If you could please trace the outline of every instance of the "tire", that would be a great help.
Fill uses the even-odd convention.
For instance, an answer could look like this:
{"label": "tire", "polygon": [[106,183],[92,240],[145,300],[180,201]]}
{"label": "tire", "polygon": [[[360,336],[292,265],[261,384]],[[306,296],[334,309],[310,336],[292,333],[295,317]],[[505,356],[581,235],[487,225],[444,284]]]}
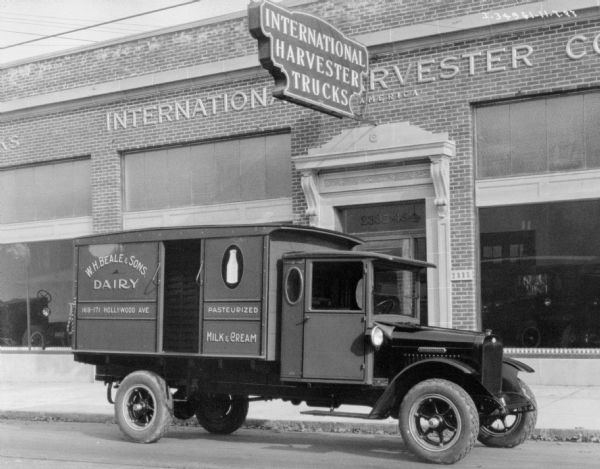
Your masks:
{"label": "tire", "polygon": [[[41,327],[37,326],[31,326],[30,331],[31,347],[39,347],[45,350],[46,344],[46,339],[44,331]],[[29,346],[29,342],[27,332],[27,330],[23,333],[21,345],[25,346]]]}
{"label": "tire", "polygon": [[172,420],[172,402],[165,381],[155,373],[141,370],[130,373],[120,384],[116,395],[115,408],[115,418],[123,434],[132,441],[140,443],[152,443],[157,441],[163,436]]}
{"label": "tire", "polygon": [[244,396],[234,396],[227,394],[215,394],[207,395],[205,394],[200,397],[196,407],[196,417],[200,425],[210,433],[221,434],[228,434],[232,433],[242,426],[245,420],[248,412],[248,398]]}
{"label": "tire", "polygon": [[479,429],[479,421],[477,409],[472,399],[463,388],[452,382],[442,379],[430,379],[421,382],[411,388],[402,401],[399,414],[399,423],[401,435],[409,450],[418,457],[429,462],[445,464],[452,464],[464,458],[471,450],[476,440]]}
{"label": "tire", "polygon": [[541,333],[539,329],[535,323],[531,323],[526,325],[520,333],[519,338],[521,346],[529,348],[537,347],[540,345],[542,337]]}
{"label": "tire", "polygon": [[[508,414],[505,416],[487,419],[481,423],[478,438],[480,442],[489,447],[504,448],[511,448],[520,445],[526,440],[530,438],[535,426],[537,418],[537,410],[531,412],[512,414]],[[522,391],[533,403],[537,409],[537,404],[534,396],[531,390],[526,384],[519,380]]]}

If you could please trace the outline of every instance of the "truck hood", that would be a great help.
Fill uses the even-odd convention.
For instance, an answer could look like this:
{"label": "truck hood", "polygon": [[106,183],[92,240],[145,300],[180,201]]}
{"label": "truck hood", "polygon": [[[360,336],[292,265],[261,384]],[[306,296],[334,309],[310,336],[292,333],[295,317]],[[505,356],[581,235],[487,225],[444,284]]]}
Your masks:
{"label": "truck hood", "polygon": [[408,345],[413,341],[422,343],[431,341],[436,343],[449,345],[472,344],[476,342],[482,342],[485,334],[481,332],[466,330],[453,329],[429,326],[424,326],[406,321],[406,323],[396,316],[390,315],[383,315],[380,317],[376,317],[374,323],[382,329],[386,337],[394,342],[401,341]]}

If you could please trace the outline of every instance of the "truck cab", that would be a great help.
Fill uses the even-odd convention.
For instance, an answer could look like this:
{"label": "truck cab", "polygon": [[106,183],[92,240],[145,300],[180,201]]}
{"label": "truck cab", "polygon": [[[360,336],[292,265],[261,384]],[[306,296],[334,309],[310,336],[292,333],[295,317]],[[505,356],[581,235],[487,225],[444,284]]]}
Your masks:
{"label": "truck cab", "polygon": [[173,417],[184,419],[195,417],[204,428],[213,433],[232,433],[244,423],[250,400],[280,399],[329,409],[329,413],[344,403],[371,407],[366,419],[398,418],[403,440],[412,452],[429,462],[456,463],[469,452],[476,439],[491,446],[515,446],[531,435],[536,419],[535,400],[529,388],[517,378],[518,372],[533,372],[528,366],[503,356],[501,340],[490,333],[436,328],[421,324],[421,271],[435,266],[424,262],[359,250],[361,240],[341,233],[307,227],[279,225],[166,228],[97,235],[76,240],[74,360],[96,365],[96,379],[106,382],[108,399],[115,404],[115,419],[128,439],[138,442],[156,442],[165,432]]}
{"label": "truck cab", "polygon": [[382,364],[375,361],[376,350],[366,338],[370,336],[378,321],[396,321],[403,324],[417,325],[420,321],[420,290],[419,273],[422,269],[435,267],[424,262],[396,258],[381,254],[356,251],[332,251],[289,253],[284,255],[281,339],[286,346],[281,352],[281,379],[286,381],[303,380],[318,380],[374,384],[386,383],[388,377]]}

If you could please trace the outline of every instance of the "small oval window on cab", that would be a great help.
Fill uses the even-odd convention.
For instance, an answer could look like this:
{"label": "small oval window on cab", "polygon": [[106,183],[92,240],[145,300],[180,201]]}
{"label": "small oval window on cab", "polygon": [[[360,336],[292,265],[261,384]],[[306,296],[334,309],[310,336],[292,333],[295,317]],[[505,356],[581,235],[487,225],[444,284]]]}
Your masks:
{"label": "small oval window on cab", "polygon": [[285,293],[287,302],[292,305],[298,302],[302,294],[303,285],[303,281],[302,274],[297,267],[292,267],[288,272],[286,277],[285,286]]}

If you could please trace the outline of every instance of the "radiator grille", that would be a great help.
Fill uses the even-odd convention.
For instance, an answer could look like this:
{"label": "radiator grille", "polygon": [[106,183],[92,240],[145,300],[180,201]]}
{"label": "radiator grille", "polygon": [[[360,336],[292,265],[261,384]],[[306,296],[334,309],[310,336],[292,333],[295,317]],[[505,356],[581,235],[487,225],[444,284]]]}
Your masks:
{"label": "radiator grille", "polygon": [[502,343],[492,336],[487,336],[484,341],[482,348],[482,371],[482,383],[487,389],[493,393],[497,393],[500,392],[502,384],[502,368],[503,350]]}

